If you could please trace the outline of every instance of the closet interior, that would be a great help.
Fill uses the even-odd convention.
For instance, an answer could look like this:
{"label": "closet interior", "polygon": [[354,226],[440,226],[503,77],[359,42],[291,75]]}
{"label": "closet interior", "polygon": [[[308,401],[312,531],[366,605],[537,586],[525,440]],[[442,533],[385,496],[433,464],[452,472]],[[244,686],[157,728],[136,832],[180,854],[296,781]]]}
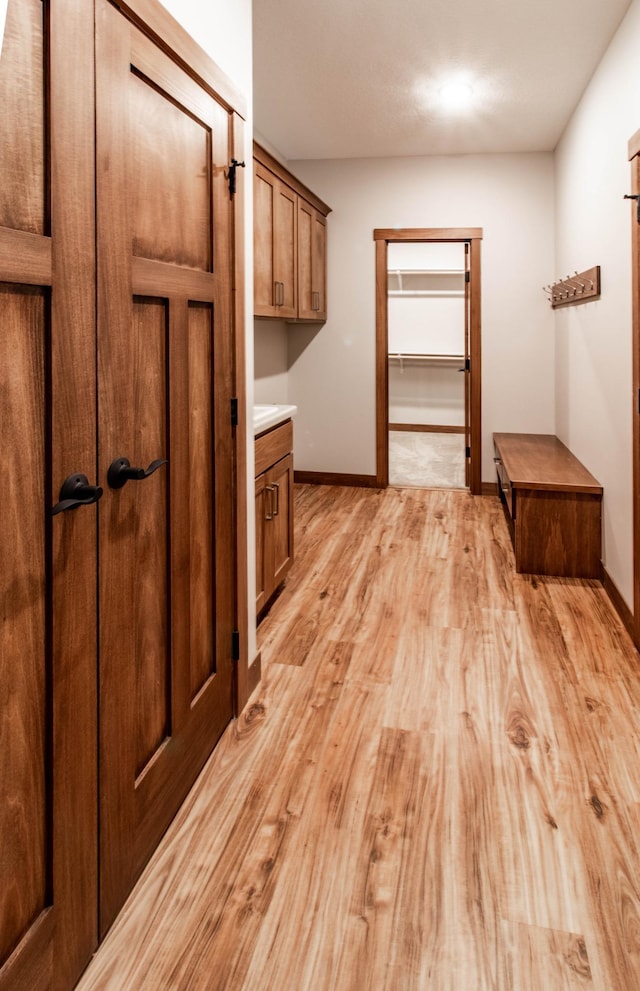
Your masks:
{"label": "closet interior", "polygon": [[422,487],[460,488],[465,486],[465,396],[464,375],[466,350],[465,339],[465,243],[422,242],[389,243],[387,273],[389,409],[389,484]]}

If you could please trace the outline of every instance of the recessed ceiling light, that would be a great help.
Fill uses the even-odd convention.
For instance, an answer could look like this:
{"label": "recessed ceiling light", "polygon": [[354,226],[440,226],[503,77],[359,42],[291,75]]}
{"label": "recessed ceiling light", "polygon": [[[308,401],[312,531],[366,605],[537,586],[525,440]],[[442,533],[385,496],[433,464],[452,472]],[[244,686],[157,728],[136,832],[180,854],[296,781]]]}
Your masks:
{"label": "recessed ceiling light", "polygon": [[474,90],[469,82],[462,80],[451,80],[441,85],[438,91],[439,100],[442,108],[451,111],[462,111],[470,107],[473,102],[474,96]]}

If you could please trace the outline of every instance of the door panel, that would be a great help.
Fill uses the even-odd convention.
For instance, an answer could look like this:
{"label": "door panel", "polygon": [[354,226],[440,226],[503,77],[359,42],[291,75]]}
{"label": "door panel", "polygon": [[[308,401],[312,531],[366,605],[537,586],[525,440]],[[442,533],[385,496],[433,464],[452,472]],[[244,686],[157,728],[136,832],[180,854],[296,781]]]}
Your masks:
{"label": "door panel", "polygon": [[12,470],[0,472],[0,504],[7,519],[19,522],[10,539],[0,541],[0,597],[3,621],[0,630],[0,694],[3,718],[0,722],[0,780],[3,784],[3,800],[0,804],[0,848],[3,864],[0,894],[0,960],[5,960],[31,925],[49,905],[48,864],[50,790],[48,786],[47,750],[51,728],[47,707],[48,672],[47,573],[48,563],[43,506],[45,490],[45,425],[43,400],[47,390],[45,360],[48,301],[45,289],[2,285],[0,289],[0,356],[2,411],[2,463]]}
{"label": "door panel", "polygon": [[0,185],[0,223],[7,228],[43,235],[48,233],[48,206],[45,190],[48,177],[47,149],[45,143],[45,80],[48,60],[47,9],[41,0],[9,0],[4,40],[0,62],[0,147],[2,151],[2,181]]}
{"label": "door panel", "polygon": [[138,256],[197,268],[208,272],[211,268],[211,244],[210,229],[211,207],[209,162],[210,158],[210,129],[205,123],[191,116],[190,108],[197,100],[188,101],[189,93],[182,93],[183,105],[176,105],[167,93],[158,91],[151,80],[132,71],[128,90],[131,118],[137,121],[137,126],[131,130],[131,150],[130,165],[133,253]]}
{"label": "door panel", "polygon": [[223,171],[228,164],[229,114],[109,4],[101,0],[97,20],[97,136],[99,235],[98,331],[99,461],[103,479],[113,459],[125,457],[136,467],[147,468],[155,459],[167,459],[151,476],[109,492],[111,510],[100,518],[101,796],[101,931],[105,932],[232,714],[233,541],[232,488],[230,273],[231,243],[230,203]]}
{"label": "door panel", "polygon": [[[0,875],[0,989],[67,987],[75,982],[97,942],[96,831],[96,656],[95,505],[50,516],[65,476],[83,471],[95,482],[95,265],[93,137],[87,122],[93,120],[93,14],[90,6],[62,0],[50,5],[39,0],[10,0],[0,69],[0,455],[4,469],[0,479],[0,499],[10,536],[0,547]],[[86,52],[82,60],[69,59],[69,50]]]}
{"label": "door panel", "polygon": [[207,681],[215,672],[216,645],[214,636],[216,603],[214,570],[215,536],[215,517],[213,499],[202,499],[202,491],[210,493],[214,492],[213,447],[215,436],[211,389],[213,378],[213,338],[214,316],[212,305],[192,302],[189,307],[189,329],[188,333],[190,429],[189,436],[189,477],[198,483],[189,486],[190,514],[190,650],[191,689],[190,698],[192,703]]}

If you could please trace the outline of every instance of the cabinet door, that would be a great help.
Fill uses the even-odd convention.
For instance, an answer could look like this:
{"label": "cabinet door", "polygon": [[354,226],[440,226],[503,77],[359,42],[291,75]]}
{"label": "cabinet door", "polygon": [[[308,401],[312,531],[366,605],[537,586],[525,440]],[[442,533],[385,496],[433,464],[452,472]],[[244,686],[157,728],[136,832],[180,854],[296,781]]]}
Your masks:
{"label": "cabinet door", "polygon": [[267,490],[267,473],[262,473],[255,481],[255,515],[256,537],[256,610],[258,614],[266,602],[270,591],[267,587],[266,576],[266,562],[267,558],[266,539],[269,520],[268,511],[270,504],[271,492]]}
{"label": "cabinet door", "polygon": [[276,285],[276,315],[284,319],[296,317],[298,305],[297,292],[297,196],[285,183],[277,182],[275,191],[274,242],[274,261]]}
{"label": "cabinet door", "polygon": [[254,166],[254,316],[276,316],[276,277],[274,263],[276,192],[278,181],[272,173],[255,161]]}
{"label": "cabinet door", "polygon": [[230,113],[106,0],[98,0],[96,21],[97,121],[99,465],[105,484],[111,464],[122,457],[144,470],[155,460],[167,459],[151,476],[108,489],[100,516],[100,861],[101,931],[106,930],[232,715],[233,561],[231,383],[231,205],[224,174],[229,161]]}
{"label": "cabinet door", "polygon": [[326,251],[327,229],[325,217],[314,209],[313,223],[312,280],[312,309],[314,313],[314,318],[318,320],[327,320],[326,284]]}
{"label": "cabinet door", "polygon": [[254,315],[285,318],[295,318],[297,314],[297,258],[296,247],[297,225],[297,195],[268,170],[256,162],[254,166]]}
{"label": "cabinet door", "polygon": [[308,202],[299,197],[298,204],[298,319],[303,320],[326,320],[326,222],[324,217]]}
{"label": "cabinet door", "polygon": [[283,581],[293,561],[293,514],[292,510],[293,490],[293,455],[288,455],[269,470],[267,481],[272,493],[272,518],[268,525],[269,563],[269,572],[273,591]]}
{"label": "cabinet door", "polygon": [[300,197],[298,203],[298,314],[300,319],[316,320],[316,313],[314,309],[313,282],[314,260],[313,255],[314,241],[315,209]]}
{"label": "cabinet door", "polygon": [[76,0],[9,0],[0,69],[0,496],[4,522],[0,558],[0,991],[73,986],[97,943],[96,610],[96,505],[85,505],[51,516],[65,476],[82,473],[95,484],[95,265],[93,117],[93,8]]}

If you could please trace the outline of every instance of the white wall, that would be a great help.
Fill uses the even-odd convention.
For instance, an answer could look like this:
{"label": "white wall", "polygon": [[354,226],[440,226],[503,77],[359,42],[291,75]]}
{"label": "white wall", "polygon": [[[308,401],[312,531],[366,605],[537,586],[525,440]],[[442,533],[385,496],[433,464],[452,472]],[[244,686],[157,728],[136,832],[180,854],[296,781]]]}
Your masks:
{"label": "white wall", "polygon": [[640,49],[640,2],[635,0],[588,87],[558,147],[556,157],[557,211],[556,266],[550,277],[562,277],[598,264],[602,267],[602,299],[556,311],[556,398],[558,435],[587,466],[604,486],[604,561],[608,571],[629,606],[633,609],[632,512],[632,366],[630,206],[622,197],[630,191],[630,166],[627,159],[627,142],[640,126],[640,78],[638,74],[638,53]]}
{"label": "white wall", "polygon": [[374,228],[413,227],[484,227],[482,287],[483,480],[493,481],[492,431],[554,432],[554,361],[553,316],[541,290],[553,270],[554,236],[554,183],[552,154],[527,154],[300,162],[291,163],[292,171],[334,209],[328,219],[328,322],[321,328],[300,327],[289,331],[289,401],[299,406],[295,435],[295,461],[298,469],[373,475],[375,471],[375,269]]}
{"label": "white wall", "polygon": [[[233,4],[222,0],[210,0],[204,5],[201,0],[161,0],[162,4],[199,44],[227,76],[244,97],[247,110],[244,159],[248,164],[252,162],[253,103],[252,88],[252,0],[234,0]],[[253,225],[252,174],[251,167],[241,171],[241,180],[245,185],[245,234],[247,283],[245,289],[246,324],[245,329],[246,357],[247,406],[250,411],[253,404],[253,291],[251,274],[253,269]],[[248,488],[248,572],[247,576],[249,593],[248,628],[249,634],[248,654],[250,662],[256,657],[255,615],[255,557],[251,549],[255,547],[254,444],[251,416],[246,417],[248,448],[247,484]]]}
{"label": "white wall", "polygon": [[254,402],[259,403],[267,403],[288,404],[288,330],[285,321],[257,318],[254,322]]}
{"label": "white wall", "polygon": [[252,106],[252,0],[234,0],[233,4],[218,0],[208,0],[207,4],[199,0],[159,0],[162,4],[213,60],[219,68],[223,70]]}

